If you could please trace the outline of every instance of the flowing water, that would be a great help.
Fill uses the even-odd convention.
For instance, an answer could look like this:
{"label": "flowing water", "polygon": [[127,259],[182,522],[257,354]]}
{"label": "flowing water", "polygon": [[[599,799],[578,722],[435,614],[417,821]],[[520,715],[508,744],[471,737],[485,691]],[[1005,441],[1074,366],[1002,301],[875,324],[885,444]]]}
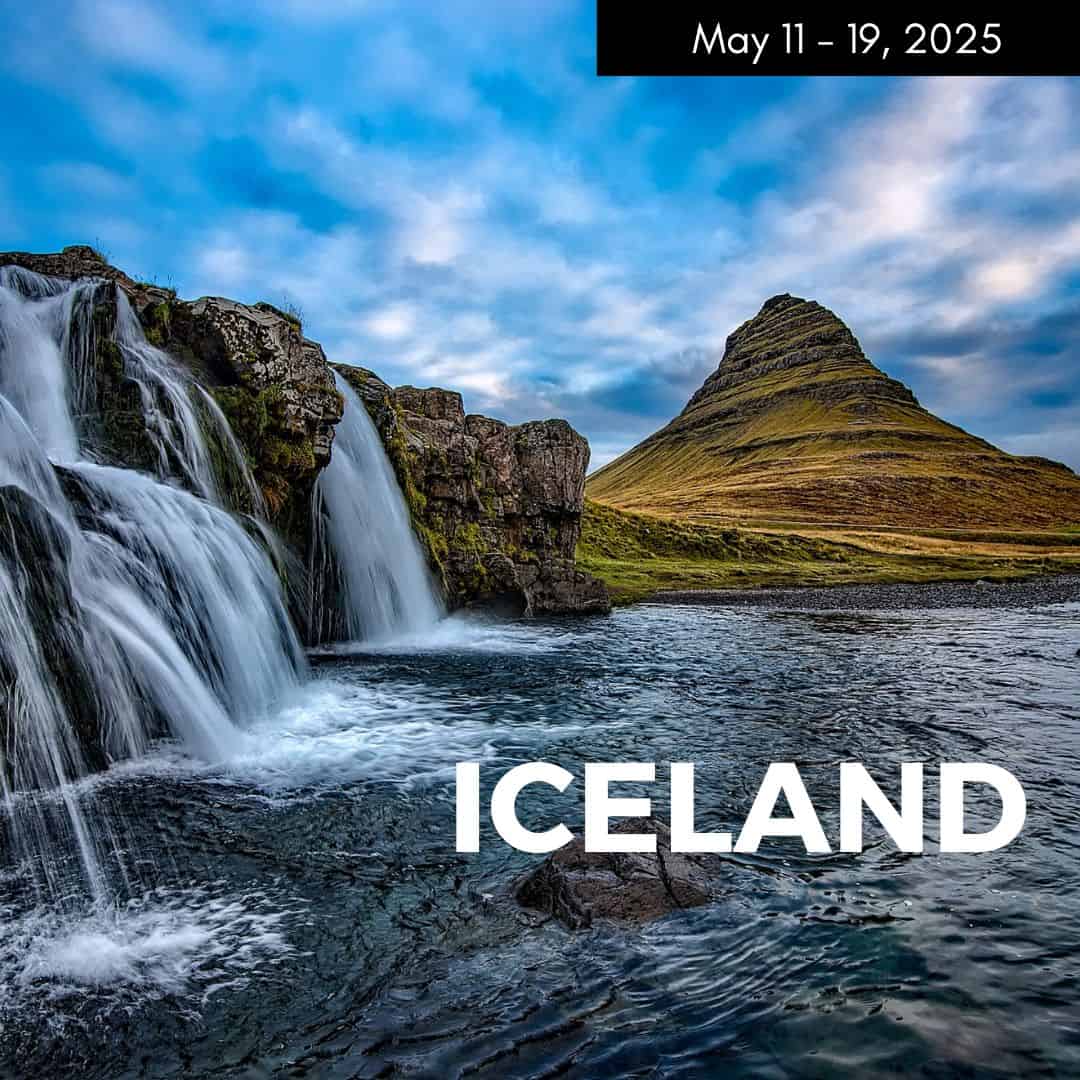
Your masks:
{"label": "flowing water", "polygon": [[[442,625],[429,645],[317,656],[314,681],[248,732],[227,762],[202,764],[170,743],[94,782],[83,796],[129,822],[137,857],[172,867],[170,881],[112,923],[59,920],[12,903],[0,937],[0,1058],[12,1075],[301,1077],[488,1076],[991,1077],[1080,1074],[1080,930],[1073,901],[1080,882],[1080,666],[1076,603],[1027,608],[833,612],[697,606],[644,606],[591,620]],[[1014,844],[988,855],[901,855],[870,826],[864,855],[807,856],[796,842],[767,840],[757,854],[726,859],[719,901],[636,930],[601,925],[580,933],[522,918],[508,890],[538,858],[507,849],[486,823],[479,855],[454,854],[453,763],[481,760],[484,792],[511,764],[540,759],[562,763],[579,778],[565,794],[530,792],[521,797],[526,823],[582,825],[581,776],[586,760],[656,760],[655,809],[665,814],[665,761],[696,761],[698,829],[738,829],[768,761],[796,760],[835,847],[837,762],[861,760],[894,797],[900,761],[976,760],[1003,763],[1022,781],[1029,799],[1028,825]],[[935,833],[936,784],[927,783],[927,834]]]}
{"label": "flowing water", "polygon": [[318,477],[313,512],[317,527],[310,578],[316,588],[330,579],[335,602],[327,606],[321,594],[312,598],[313,626],[309,635],[313,640],[342,639],[365,642],[396,640],[430,631],[443,614],[425,559],[411,525],[410,516],[382,442],[363,404],[342,376],[335,372],[336,386],[346,402],[343,417],[337,426],[331,462]]}
{"label": "flowing water", "polygon": [[[87,414],[95,407],[96,307],[114,287],[99,281],[62,282],[10,267],[0,270],[0,475],[4,528],[0,530],[0,664],[6,741],[0,760],[4,844],[19,860],[18,880],[37,899],[69,913],[89,901],[101,908],[131,895],[140,878],[123,852],[122,831],[108,814],[86,806],[73,785],[90,770],[79,731],[92,723],[106,759],[138,757],[154,737],[169,735],[206,760],[220,759],[232,752],[240,727],[263,715],[301,682],[307,666],[288,619],[272,564],[236,519],[219,505],[206,432],[228,450],[237,448],[220,412],[207,406],[200,422],[191,388],[166,355],[147,343],[126,300],[118,292],[114,341],[127,380],[138,389],[147,430],[159,454],[157,477],[98,464]],[[251,477],[237,452],[229,472]]]}

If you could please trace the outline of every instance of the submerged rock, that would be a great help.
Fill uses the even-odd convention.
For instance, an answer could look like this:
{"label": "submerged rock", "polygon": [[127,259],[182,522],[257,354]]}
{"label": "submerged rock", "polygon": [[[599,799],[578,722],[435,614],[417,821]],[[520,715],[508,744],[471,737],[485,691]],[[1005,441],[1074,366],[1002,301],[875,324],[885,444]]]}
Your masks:
{"label": "submerged rock", "polygon": [[573,930],[591,926],[595,919],[611,919],[640,924],[682,909],[702,906],[713,900],[720,860],[714,856],[673,853],[670,848],[670,832],[667,825],[655,818],[627,820],[611,827],[611,833],[654,833],[657,838],[657,853],[587,853],[581,837],[552,854],[516,886],[516,900],[524,907],[553,915]]}
{"label": "submerged rock", "polygon": [[418,531],[443,582],[447,600],[452,607],[480,605],[519,614],[607,611],[611,604],[604,584],[575,566],[574,555],[580,534],[589,451],[588,442],[564,420],[533,421],[514,426],[484,416],[467,414],[459,393],[438,388],[390,387],[369,370],[345,365],[335,365],[366,405],[384,441]]}

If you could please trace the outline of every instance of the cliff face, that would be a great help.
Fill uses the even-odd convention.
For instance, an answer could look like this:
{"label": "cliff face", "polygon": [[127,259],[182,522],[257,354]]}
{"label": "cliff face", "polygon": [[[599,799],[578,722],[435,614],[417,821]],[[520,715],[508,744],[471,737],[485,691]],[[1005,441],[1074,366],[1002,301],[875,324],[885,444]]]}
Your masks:
{"label": "cliff face", "polygon": [[483,416],[466,414],[460,394],[442,389],[391,388],[369,370],[345,365],[335,365],[365,404],[384,441],[417,528],[452,607],[478,605],[531,614],[607,610],[610,604],[604,584],[573,565],[580,532],[589,452],[587,441],[562,420],[537,421],[513,426]]}
{"label": "cliff face", "polygon": [[[58,768],[71,773],[76,756],[82,752],[89,768],[105,768],[106,759],[101,737],[103,706],[96,693],[94,678],[80,648],[81,628],[71,581],[71,553],[67,535],[42,504],[18,487],[0,485],[0,577],[20,602],[17,608],[32,614],[33,627],[26,627],[28,638],[0,641],[0,702],[17,699],[21,680],[32,678],[24,667],[36,648],[44,662],[42,674],[60,709],[70,717],[77,745],[59,740],[53,750]],[[23,787],[33,787],[44,778],[33,774],[32,762],[21,763],[15,749],[29,737],[26,730],[37,722],[39,717],[15,709],[10,730],[8,710],[0,706],[0,778]]]}
{"label": "cliff face", "polygon": [[309,514],[311,491],[319,472],[330,460],[334,425],[341,419],[343,404],[321,345],[304,337],[299,323],[266,304],[247,305],[215,296],[190,302],[171,300],[154,308],[144,320],[150,340],[187,361],[219,405],[248,456],[272,521],[301,548]]}
{"label": "cliff face", "polygon": [[764,522],[772,521],[920,527],[1052,527],[1080,522],[1080,480],[1068,467],[1041,459],[1011,455],[924,410],[908,388],[873,366],[847,325],[822,305],[785,294],[768,300],[758,314],[729,335],[721,363],[672,422],[589,479],[589,497],[618,508],[705,520]]}
{"label": "cliff face", "polygon": [[248,458],[271,520],[295,545],[303,547],[312,487],[322,467],[329,461],[334,429],[344,406],[321,346],[304,338],[299,322],[265,304],[251,306],[220,298],[181,301],[172,290],[137,282],[110,264],[89,246],[73,246],[52,254],[0,253],[0,265],[11,264],[48,276],[68,279],[97,278],[107,283],[95,294],[93,316],[96,328],[95,399],[86,422],[95,426],[94,444],[101,457],[109,463],[148,470],[153,468],[154,451],[148,443],[138,387],[124,376],[123,360],[111,338],[117,319],[116,289],[121,289],[138,316],[148,341],[172,354],[216,400]]}

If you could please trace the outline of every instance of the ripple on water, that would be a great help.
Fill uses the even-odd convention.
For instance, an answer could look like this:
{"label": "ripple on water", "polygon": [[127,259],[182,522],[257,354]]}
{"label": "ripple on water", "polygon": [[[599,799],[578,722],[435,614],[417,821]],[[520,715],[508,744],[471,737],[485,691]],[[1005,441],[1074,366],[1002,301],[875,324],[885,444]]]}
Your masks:
{"label": "ripple on water", "polygon": [[[1080,885],[1080,671],[1075,609],[823,611],[688,606],[628,609],[606,619],[443,629],[451,638],[319,654],[314,683],[248,732],[230,760],[194,763],[169,747],[86,787],[84,799],[111,801],[132,830],[131,846],[177,881],[220,881],[201,890],[148,894],[126,915],[15,913],[0,937],[4,1036],[33,1041],[50,1017],[69,1017],[65,1040],[31,1055],[28,1075],[93,1059],[101,1075],[264,1074],[362,1076],[395,1071],[424,1076],[644,1075],[831,1076],[1080,1074],[1080,932],[1071,901]],[[484,784],[518,761],[550,759],[571,768],[579,782],[563,796],[537,791],[522,795],[522,815],[544,828],[560,817],[580,828],[580,777],[586,760],[648,760],[697,762],[699,829],[738,828],[768,761],[798,761],[829,836],[836,839],[836,763],[858,759],[894,794],[900,761],[987,760],[1007,765],[1026,786],[1030,818],[1016,844],[986,857],[903,856],[875,836],[863,856],[810,857],[786,842],[728,862],[720,901],[634,932],[601,927],[578,935],[519,916],[508,891],[535,860],[502,845],[485,822],[481,853],[467,858],[453,853],[453,763],[482,759]],[[103,1042],[83,1019],[102,1014],[107,1032],[130,1031]],[[933,781],[927,786],[928,833],[937,813]],[[181,1033],[172,1019],[178,1007],[195,1020]],[[666,812],[662,783],[650,791]]]}

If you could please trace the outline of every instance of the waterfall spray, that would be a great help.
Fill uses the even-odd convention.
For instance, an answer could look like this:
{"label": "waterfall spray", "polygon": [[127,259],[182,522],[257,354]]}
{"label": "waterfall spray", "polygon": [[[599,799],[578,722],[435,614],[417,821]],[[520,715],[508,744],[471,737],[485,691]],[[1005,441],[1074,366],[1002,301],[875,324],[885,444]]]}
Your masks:
{"label": "waterfall spray", "polygon": [[[104,858],[117,848],[111,825],[85,810],[73,784],[93,767],[141,753],[155,736],[169,735],[206,760],[227,757],[238,737],[236,727],[268,712],[305,672],[305,661],[281,600],[279,582],[265,553],[220,503],[207,438],[196,405],[255,489],[225,419],[209,399],[198,399],[166,354],[148,344],[121,290],[100,281],[62,282],[6,267],[0,274],[0,677],[4,692],[0,715],[0,779],[12,849],[27,869],[37,890],[57,900],[77,892],[67,866],[76,851],[81,883],[98,900],[108,889]],[[94,358],[97,354],[93,308],[110,288],[116,292],[117,316],[114,340],[124,359],[124,377],[138,385],[147,432],[158,452],[157,477],[96,464],[79,442],[78,410],[95,401]]]}

